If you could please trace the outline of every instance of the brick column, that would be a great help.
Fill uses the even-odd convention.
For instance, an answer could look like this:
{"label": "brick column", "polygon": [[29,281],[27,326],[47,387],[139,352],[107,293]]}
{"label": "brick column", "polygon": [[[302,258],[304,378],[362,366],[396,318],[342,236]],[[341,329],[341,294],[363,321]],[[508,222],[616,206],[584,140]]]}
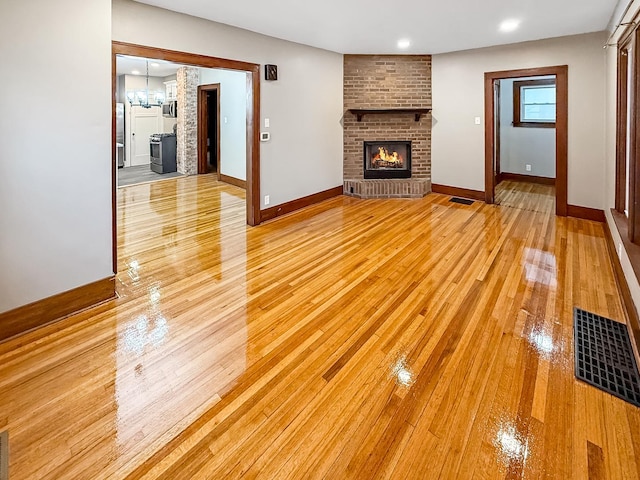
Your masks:
{"label": "brick column", "polygon": [[189,175],[197,174],[197,89],[199,81],[199,69],[194,67],[180,67],[177,72],[177,99],[178,103],[177,126],[177,171],[182,174]]}

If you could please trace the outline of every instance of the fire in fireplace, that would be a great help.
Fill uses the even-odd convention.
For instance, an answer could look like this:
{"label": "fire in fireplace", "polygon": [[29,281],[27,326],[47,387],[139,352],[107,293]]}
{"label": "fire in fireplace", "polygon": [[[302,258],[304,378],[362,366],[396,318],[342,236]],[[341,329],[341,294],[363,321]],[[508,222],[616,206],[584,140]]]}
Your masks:
{"label": "fire in fireplace", "polygon": [[411,178],[411,141],[378,141],[374,142],[364,142],[364,179]]}

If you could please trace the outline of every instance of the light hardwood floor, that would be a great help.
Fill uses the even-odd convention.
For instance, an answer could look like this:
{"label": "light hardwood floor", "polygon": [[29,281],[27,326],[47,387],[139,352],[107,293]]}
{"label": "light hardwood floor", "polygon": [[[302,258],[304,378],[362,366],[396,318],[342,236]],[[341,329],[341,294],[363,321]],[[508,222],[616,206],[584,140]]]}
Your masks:
{"label": "light hardwood floor", "polygon": [[623,314],[600,224],[515,208],[450,203],[448,196],[432,194],[421,200],[358,200],[342,196],[255,228],[244,226],[244,191],[202,176],[119,189],[120,261],[118,299],[0,345],[0,430],[9,429],[11,479],[161,479],[308,478],[347,479],[640,478],[640,410],[577,380],[573,372],[572,310],[574,305],[623,321]]}
{"label": "light hardwood floor", "polygon": [[495,202],[501,206],[528,210],[553,214],[555,211],[555,186],[518,181],[504,180],[497,185],[495,189]]}

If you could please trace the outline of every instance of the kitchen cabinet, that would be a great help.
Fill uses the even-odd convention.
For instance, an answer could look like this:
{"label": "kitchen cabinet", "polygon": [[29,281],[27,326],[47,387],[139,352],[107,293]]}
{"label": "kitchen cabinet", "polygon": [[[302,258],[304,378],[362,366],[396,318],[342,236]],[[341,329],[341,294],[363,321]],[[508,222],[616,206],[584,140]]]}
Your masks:
{"label": "kitchen cabinet", "polygon": [[177,81],[175,80],[171,80],[173,81],[164,82],[166,90],[166,100],[169,101],[177,100]]}

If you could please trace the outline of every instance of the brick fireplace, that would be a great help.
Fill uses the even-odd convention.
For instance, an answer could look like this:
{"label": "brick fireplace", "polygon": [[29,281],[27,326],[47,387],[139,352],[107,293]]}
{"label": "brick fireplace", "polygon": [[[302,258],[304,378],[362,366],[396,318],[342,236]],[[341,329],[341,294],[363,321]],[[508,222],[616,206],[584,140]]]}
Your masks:
{"label": "brick fireplace", "polygon": [[[343,121],[344,133],[344,194],[360,198],[387,198],[398,197],[415,198],[425,196],[431,189],[431,55],[344,55],[344,102],[345,112]],[[408,171],[401,172],[408,165]]]}
{"label": "brick fireplace", "polygon": [[376,142],[364,141],[364,155],[363,160],[364,178],[368,179],[411,178],[411,152],[412,150],[410,141],[378,141]]}

